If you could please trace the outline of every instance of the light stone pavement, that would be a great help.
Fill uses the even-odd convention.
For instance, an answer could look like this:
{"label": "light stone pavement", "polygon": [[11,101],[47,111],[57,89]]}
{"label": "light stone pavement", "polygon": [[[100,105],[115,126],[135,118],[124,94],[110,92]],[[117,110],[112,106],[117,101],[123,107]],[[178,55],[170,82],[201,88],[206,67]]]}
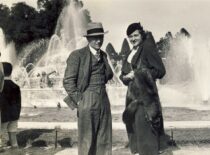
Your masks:
{"label": "light stone pavement", "polygon": [[[77,129],[77,123],[75,122],[18,122],[18,128],[23,129],[53,129],[56,127],[58,127],[62,129],[74,130]],[[210,128],[210,121],[169,121],[171,122],[166,121],[165,123],[164,121],[164,127],[167,129],[184,129],[191,128],[195,129],[204,128]],[[113,127],[113,130],[125,130],[125,125],[121,122],[114,122],[112,123]]]}
{"label": "light stone pavement", "polygon": [[[200,148],[193,146],[189,146],[191,147],[180,147],[180,149],[178,150],[172,151],[174,152],[170,155],[209,155],[210,153],[210,148]],[[68,154],[74,155],[78,155],[77,150],[77,148],[70,148],[63,150],[55,154],[56,155],[70,155]],[[124,154],[127,153],[129,154],[127,155],[130,155],[129,151],[124,149],[120,149],[118,148],[119,151]],[[117,148],[113,148],[114,151]],[[163,153],[163,155],[166,154],[168,153]],[[115,155],[114,153],[113,155]]]}

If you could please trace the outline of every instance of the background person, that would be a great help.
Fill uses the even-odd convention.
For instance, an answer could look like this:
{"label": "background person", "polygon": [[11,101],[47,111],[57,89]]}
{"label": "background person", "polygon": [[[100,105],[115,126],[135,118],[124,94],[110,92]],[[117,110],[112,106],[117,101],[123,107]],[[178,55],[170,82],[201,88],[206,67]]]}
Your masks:
{"label": "background person", "polygon": [[16,148],[18,147],[17,138],[16,140],[17,126],[18,120],[20,116],[21,108],[21,94],[19,86],[14,83],[11,79],[12,68],[13,68],[11,64],[7,62],[3,62],[3,68],[5,77],[4,78],[4,85],[3,90],[0,94],[1,112],[1,126],[2,132],[8,132],[9,140],[10,144],[12,148]]}
{"label": "background person", "polygon": [[40,82],[40,88],[49,88],[53,87],[53,83],[49,76],[52,74],[56,73],[56,71],[53,71],[47,74],[44,70],[41,75]]}

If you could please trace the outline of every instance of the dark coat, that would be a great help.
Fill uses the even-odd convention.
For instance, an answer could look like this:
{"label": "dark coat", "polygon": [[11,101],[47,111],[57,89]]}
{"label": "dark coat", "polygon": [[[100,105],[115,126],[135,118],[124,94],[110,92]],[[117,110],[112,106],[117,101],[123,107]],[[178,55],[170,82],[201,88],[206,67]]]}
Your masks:
{"label": "dark coat", "polygon": [[[77,50],[71,53],[68,59],[67,60],[67,65],[63,81],[63,85],[68,94],[73,102],[76,103],[81,99],[81,93],[83,93],[88,86],[90,77],[91,63],[91,52],[88,46],[85,47]],[[108,63],[107,57],[106,53],[102,51],[102,55],[105,65],[105,78],[106,82],[109,80],[113,77],[113,73]]]}
{"label": "dark coat", "polygon": [[[159,55],[158,54],[154,39],[151,33],[147,33],[145,39],[139,46],[137,53],[134,56],[130,65],[127,61],[127,57],[130,55],[130,51],[123,61],[122,71],[121,72],[120,78],[124,84],[128,86],[128,89],[126,97],[126,106],[125,110],[123,114],[123,120],[125,123],[128,134],[131,151],[133,153],[137,152],[141,154],[150,155],[154,155],[158,154],[158,135],[157,128],[160,124],[160,119],[156,116],[162,115],[157,88],[155,83],[156,79],[161,78],[165,75],[165,68]],[[132,70],[134,71],[134,80],[122,78]]]}
{"label": "dark coat", "polygon": [[160,108],[159,98],[157,88],[155,82],[152,77],[149,71],[145,69],[137,70],[135,73],[134,79],[131,84],[131,85],[128,89],[127,101],[130,101],[127,106],[123,114],[123,119],[124,123],[129,124],[134,122],[135,117],[135,113],[137,110],[139,105],[142,105],[144,108],[145,112],[145,116],[146,120],[151,122],[152,124],[153,122],[155,123],[159,113],[161,109]]}
{"label": "dark coat", "polygon": [[[159,55],[158,54],[154,39],[151,33],[147,33],[146,38],[140,45],[137,52],[134,56],[130,65],[127,61],[127,57],[129,56],[130,52],[128,54],[123,62],[122,71],[120,77],[120,78],[125,85],[128,85],[131,81],[133,82],[132,87],[130,86],[128,87],[127,100],[126,104],[127,110],[129,110],[128,108],[133,111],[135,108],[136,110],[135,105],[127,107],[130,103],[136,100],[141,103],[146,101],[147,103],[151,102],[155,102],[160,104],[159,102],[159,98],[156,83],[155,84],[156,79],[161,78],[165,75],[165,68],[161,59]],[[130,79],[127,80],[123,79],[123,76],[129,73],[132,70],[134,70],[135,76],[134,80],[130,80]]]}
{"label": "dark coat", "polygon": [[4,87],[2,93],[0,93],[1,112],[1,119],[2,123],[12,121],[18,120],[20,116],[21,108],[21,95],[19,86],[14,83],[13,81],[9,80],[5,80],[4,83]]}
{"label": "dark coat", "polygon": [[134,56],[130,65],[127,61],[127,59],[131,51],[128,52],[124,59],[122,64],[123,64],[121,72],[120,78],[125,85],[128,85],[130,81],[131,80],[127,80],[123,79],[123,76],[127,74],[133,69],[134,71],[139,69],[141,68],[145,68],[149,70],[154,80],[162,78],[165,74],[166,73],[164,65],[158,53],[154,39],[151,33],[149,31],[146,35],[146,39],[140,45],[137,52]]}

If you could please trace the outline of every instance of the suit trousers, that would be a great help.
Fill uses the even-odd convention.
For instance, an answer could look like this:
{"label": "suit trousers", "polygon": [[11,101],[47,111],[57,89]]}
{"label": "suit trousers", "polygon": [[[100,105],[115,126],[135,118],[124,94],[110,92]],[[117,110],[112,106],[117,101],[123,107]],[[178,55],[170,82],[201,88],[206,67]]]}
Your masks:
{"label": "suit trousers", "polygon": [[105,88],[98,88],[94,89],[87,89],[82,95],[82,99],[79,104],[78,109],[78,155],[111,155],[112,153],[112,122],[110,104]]}

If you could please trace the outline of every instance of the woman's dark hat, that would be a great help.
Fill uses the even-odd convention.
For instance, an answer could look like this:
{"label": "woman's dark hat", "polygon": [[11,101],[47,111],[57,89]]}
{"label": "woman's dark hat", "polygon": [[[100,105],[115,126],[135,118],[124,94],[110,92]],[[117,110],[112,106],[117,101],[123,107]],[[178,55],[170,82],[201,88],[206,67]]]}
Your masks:
{"label": "woman's dark hat", "polygon": [[107,33],[108,33],[108,31],[104,31],[102,24],[103,23],[90,22],[92,23],[88,23],[87,27],[87,31],[85,35],[84,36],[84,37],[93,36],[103,35]]}
{"label": "woman's dark hat", "polygon": [[127,31],[126,30],[127,36],[128,36],[134,32],[134,31],[139,30],[140,32],[143,31],[143,27],[141,26],[140,22],[138,23],[133,23],[128,26]]}

